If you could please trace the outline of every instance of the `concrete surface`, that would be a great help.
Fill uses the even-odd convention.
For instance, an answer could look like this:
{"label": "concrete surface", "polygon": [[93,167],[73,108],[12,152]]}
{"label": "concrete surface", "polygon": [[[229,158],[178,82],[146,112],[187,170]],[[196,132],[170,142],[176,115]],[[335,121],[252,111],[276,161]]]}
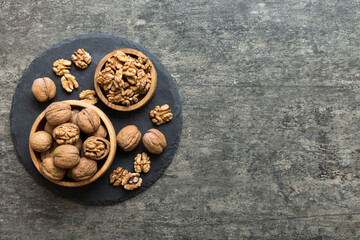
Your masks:
{"label": "concrete surface", "polygon": [[[136,0],[132,1],[16,1],[0,0],[0,114],[0,196],[0,239],[245,239],[357,239],[360,235],[360,178],[359,76],[360,54],[360,2],[336,0],[240,1],[231,0],[197,1]],[[73,35],[94,32],[110,33],[126,37],[139,43],[156,55],[168,69],[177,84],[183,105],[184,120],[182,137],[178,152],[163,177],[145,192],[126,202],[102,207],[85,206],[65,199],[37,185],[19,162],[11,141],[9,117],[12,96],[19,79],[32,60],[52,44]]]}

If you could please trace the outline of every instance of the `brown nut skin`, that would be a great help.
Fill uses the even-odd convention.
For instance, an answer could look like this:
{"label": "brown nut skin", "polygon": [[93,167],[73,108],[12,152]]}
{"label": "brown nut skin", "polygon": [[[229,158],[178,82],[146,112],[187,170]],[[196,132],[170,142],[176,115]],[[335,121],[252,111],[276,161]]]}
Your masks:
{"label": "brown nut skin", "polygon": [[40,102],[45,102],[54,98],[56,94],[56,87],[54,83],[51,79],[47,77],[42,77],[44,78],[38,78],[34,80],[32,87],[32,92],[35,98]]}
{"label": "brown nut skin", "polygon": [[44,152],[48,150],[51,147],[52,143],[52,138],[50,134],[44,131],[39,131],[32,134],[31,135],[29,141],[31,148],[38,152]]}
{"label": "brown nut skin", "polygon": [[151,153],[155,154],[159,154],[163,152],[163,150],[167,145],[165,136],[158,130],[156,129],[150,129],[144,134],[143,139],[143,144],[146,149]]}
{"label": "brown nut skin", "polygon": [[53,162],[53,158],[52,157],[48,157],[43,160],[40,166],[40,172],[47,177],[54,180],[62,180],[67,170],[56,167]]}
{"label": "brown nut skin", "polygon": [[97,137],[106,138],[107,136],[107,131],[105,127],[103,127],[105,126],[101,124],[97,130],[93,133],[90,135]]}
{"label": "brown nut skin", "polygon": [[135,125],[129,125],[121,129],[117,135],[117,142],[119,147],[123,150],[129,152],[127,151],[131,151],[137,147],[140,142],[141,138],[141,133]]}
{"label": "brown nut skin", "polygon": [[55,141],[52,145],[47,151],[43,152],[40,153],[40,160],[42,161],[47,158],[49,157],[53,157],[53,154],[55,149],[58,145]]}
{"label": "brown nut skin", "polygon": [[78,109],[73,109],[72,111],[72,115],[69,122],[75,124],[77,124],[76,120],[77,116],[77,114],[81,111]]}
{"label": "brown nut skin", "polygon": [[75,143],[74,145],[79,151],[80,152],[82,148],[83,141],[82,141],[80,137]]}
{"label": "brown nut skin", "polygon": [[[110,142],[107,140],[103,138],[99,137],[91,136],[84,141],[82,148],[84,155],[89,158],[93,160],[101,160],[105,158],[108,154],[110,150]],[[90,145],[94,145],[95,142],[101,142],[105,148],[106,149],[100,149],[96,146],[94,146],[95,148],[94,147]],[[103,153],[98,155],[96,154],[100,152],[101,151],[103,151]]]}
{"label": "brown nut skin", "polygon": [[76,120],[78,127],[79,125],[80,130],[87,134],[90,134],[96,131],[99,127],[101,123],[101,122],[100,118],[96,112],[89,108],[83,108],[78,114]]}
{"label": "brown nut skin", "polygon": [[53,131],[55,127],[50,124],[47,122],[46,123],[44,127],[44,131],[45,131],[51,135],[52,136]]}
{"label": "brown nut skin", "polygon": [[54,151],[53,157],[54,163],[55,166],[61,168],[66,169],[75,167],[79,162],[80,158],[78,149],[75,146],[66,144],[65,145],[61,145],[57,147]]}
{"label": "brown nut skin", "polygon": [[57,126],[63,123],[65,123],[69,121],[72,115],[71,110],[71,106],[68,104],[64,102],[54,102],[48,106],[45,111],[45,115],[46,119],[49,123],[49,124],[53,126]]}
{"label": "brown nut skin", "polygon": [[79,127],[75,124],[71,123],[64,123],[54,128],[53,133],[52,135],[54,139],[59,145],[64,144],[70,144],[75,145],[75,144],[78,140],[80,137],[80,131]]}
{"label": "brown nut skin", "polygon": [[85,157],[82,157],[80,160],[78,165],[71,169],[71,174],[72,178],[76,181],[82,181],[91,178],[97,171],[97,165],[96,161],[89,159]]}

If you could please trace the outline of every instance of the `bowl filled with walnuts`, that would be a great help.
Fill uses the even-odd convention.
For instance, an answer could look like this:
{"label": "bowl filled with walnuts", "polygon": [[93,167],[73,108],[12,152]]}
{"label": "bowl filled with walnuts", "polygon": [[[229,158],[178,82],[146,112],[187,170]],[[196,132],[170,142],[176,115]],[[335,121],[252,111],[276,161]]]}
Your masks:
{"label": "bowl filled with walnuts", "polygon": [[31,129],[29,139],[29,148],[32,161],[39,172],[48,180],[56,184],[67,187],[79,187],[89,184],[97,179],[105,173],[112,163],[116,152],[116,135],[112,124],[106,115],[98,108],[90,104],[76,100],[69,100],[60,102],[54,102],[47,107],[36,119]]}
{"label": "bowl filled with walnuts", "polygon": [[143,106],[150,101],[154,94],[156,89],[157,79],[156,71],[150,59],[142,53],[134,49],[126,48],[121,48],[113,51],[104,56],[99,63],[95,71],[94,80],[95,91],[104,104],[118,111],[133,111]]}

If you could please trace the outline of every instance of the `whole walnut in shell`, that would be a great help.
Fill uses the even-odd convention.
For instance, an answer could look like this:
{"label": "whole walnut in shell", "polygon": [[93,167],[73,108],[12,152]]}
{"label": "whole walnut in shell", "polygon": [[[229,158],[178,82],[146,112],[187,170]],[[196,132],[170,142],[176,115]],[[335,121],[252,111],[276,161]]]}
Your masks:
{"label": "whole walnut in shell", "polygon": [[66,172],[66,170],[61,168],[56,167],[53,162],[53,158],[52,157],[48,157],[43,160],[40,166],[40,172],[47,177],[54,180],[62,180]]}
{"label": "whole walnut in shell", "polygon": [[78,114],[76,120],[78,127],[79,125],[80,130],[87,134],[90,134],[96,131],[100,125],[101,123],[100,118],[96,112],[89,108],[83,108]]}
{"label": "whole walnut in shell", "polygon": [[93,133],[91,134],[92,136],[106,138],[107,136],[107,131],[105,127],[103,126],[105,125],[100,125],[98,129]]}
{"label": "whole walnut in shell", "polygon": [[81,111],[78,109],[74,109],[70,112],[72,112],[72,115],[69,122],[75,124],[77,124],[76,120],[77,118],[77,114]]}
{"label": "whole walnut in shell", "polygon": [[45,116],[50,125],[55,126],[56,126],[69,121],[72,115],[71,111],[71,107],[68,103],[62,102],[54,102],[47,107],[45,111]]}
{"label": "whole walnut in shell", "polygon": [[54,98],[56,93],[56,87],[54,83],[51,79],[47,77],[42,77],[44,78],[38,78],[34,80],[32,87],[32,92],[35,98],[40,102],[44,102],[50,100]]}
{"label": "whole walnut in shell", "polygon": [[117,141],[118,145],[122,150],[127,151],[131,151],[137,147],[141,139],[141,133],[135,125],[129,125],[120,130],[117,136]]}
{"label": "whole walnut in shell", "polygon": [[51,147],[52,143],[52,138],[49,133],[48,133],[44,131],[38,131],[30,135],[29,143],[32,148],[33,149],[38,152],[42,152],[46,151]]}
{"label": "whole walnut in shell", "polygon": [[108,154],[110,150],[110,145],[109,141],[105,139],[100,137],[95,137],[93,136],[86,139],[83,144],[83,150],[85,157],[87,157],[94,160],[100,160],[106,157]]}
{"label": "whole walnut in shell", "polygon": [[79,151],[75,146],[66,144],[65,145],[61,145],[56,148],[53,155],[54,165],[60,168],[65,168],[63,169],[71,168],[75,167],[79,162],[80,158],[79,153]]}
{"label": "whole walnut in shell", "polygon": [[42,161],[47,158],[49,157],[53,157],[53,153],[55,149],[58,145],[55,141],[48,150],[44,152],[41,152],[40,156],[40,160]]}
{"label": "whole walnut in shell", "polygon": [[51,135],[52,135],[53,131],[55,127],[50,124],[48,123],[50,122],[46,122],[45,126],[44,127],[44,131],[45,131]]}
{"label": "whole walnut in shell", "polygon": [[156,129],[150,129],[144,134],[143,139],[143,143],[145,148],[151,153],[156,154],[160,154],[167,145],[165,136],[158,130]]}
{"label": "whole walnut in shell", "polygon": [[97,171],[97,165],[96,161],[89,159],[85,157],[82,157],[79,162],[78,165],[71,169],[71,174],[72,178],[76,181],[82,181],[91,178]]}
{"label": "whole walnut in shell", "polygon": [[80,137],[80,130],[78,126],[72,123],[65,123],[56,127],[53,131],[53,137],[54,139],[59,145],[64,144],[75,144],[76,142]]}

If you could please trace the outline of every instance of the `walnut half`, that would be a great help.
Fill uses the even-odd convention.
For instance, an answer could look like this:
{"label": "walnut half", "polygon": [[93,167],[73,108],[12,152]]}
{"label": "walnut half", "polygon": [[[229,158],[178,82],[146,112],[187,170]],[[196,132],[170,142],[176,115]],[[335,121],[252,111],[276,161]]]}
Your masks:
{"label": "walnut half", "polygon": [[141,186],[142,182],[142,180],[139,173],[129,173],[125,175],[122,180],[122,184],[126,190],[133,190]]}
{"label": "walnut half", "polygon": [[70,74],[65,74],[65,75],[61,77],[61,79],[62,87],[68,92],[72,92],[74,88],[78,88],[79,86],[78,82],[76,81],[75,76],[74,76]]}
{"label": "walnut half", "polygon": [[87,52],[83,49],[78,49],[71,57],[72,60],[76,66],[82,69],[83,69],[87,68],[90,63],[91,63],[92,59],[89,53]]}
{"label": "walnut half", "polygon": [[87,103],[95,105],[98,101],[96,97],[96,93],[95,90],[85,90],[81,92],[80,91],[79,98],[83,101]]}
{"label": "walnut half", "polygon": [[142,152],[144,153],[139,153],[134,159],[134,170],[136,173],[140,173],[142,172],[146,173],[150,170],[150,166],[151,162],[150,163],[150,158],[147,154],[146,152]]}
{"label": "walnut half", "polygon": [[61,76],[65,74],[70,74],[69,68],[70,70],[71,66],[71,61],[63,59],[59,59],[53,63],[53,71],[57,74],[55,75]]}
{"label": "walnut half", "polygon": [[165,123],[170,121],[173,117],[173,114],[172,114],[168,104],[165,104],[160,107],[161,106],[157,106],[152,110],[150,112],[150,118],[151,118],[153,123],[157,125],[161,125]]}
{"label": "walnut half", "polygon": [[122,184],[122,180],[124,176],[128,174],[128,172],[127,170],[120,167],[117,168],[117,169],[113,171],[113,172],[110,176],[110,184],[111,184],[115,187],[120,186]]}

